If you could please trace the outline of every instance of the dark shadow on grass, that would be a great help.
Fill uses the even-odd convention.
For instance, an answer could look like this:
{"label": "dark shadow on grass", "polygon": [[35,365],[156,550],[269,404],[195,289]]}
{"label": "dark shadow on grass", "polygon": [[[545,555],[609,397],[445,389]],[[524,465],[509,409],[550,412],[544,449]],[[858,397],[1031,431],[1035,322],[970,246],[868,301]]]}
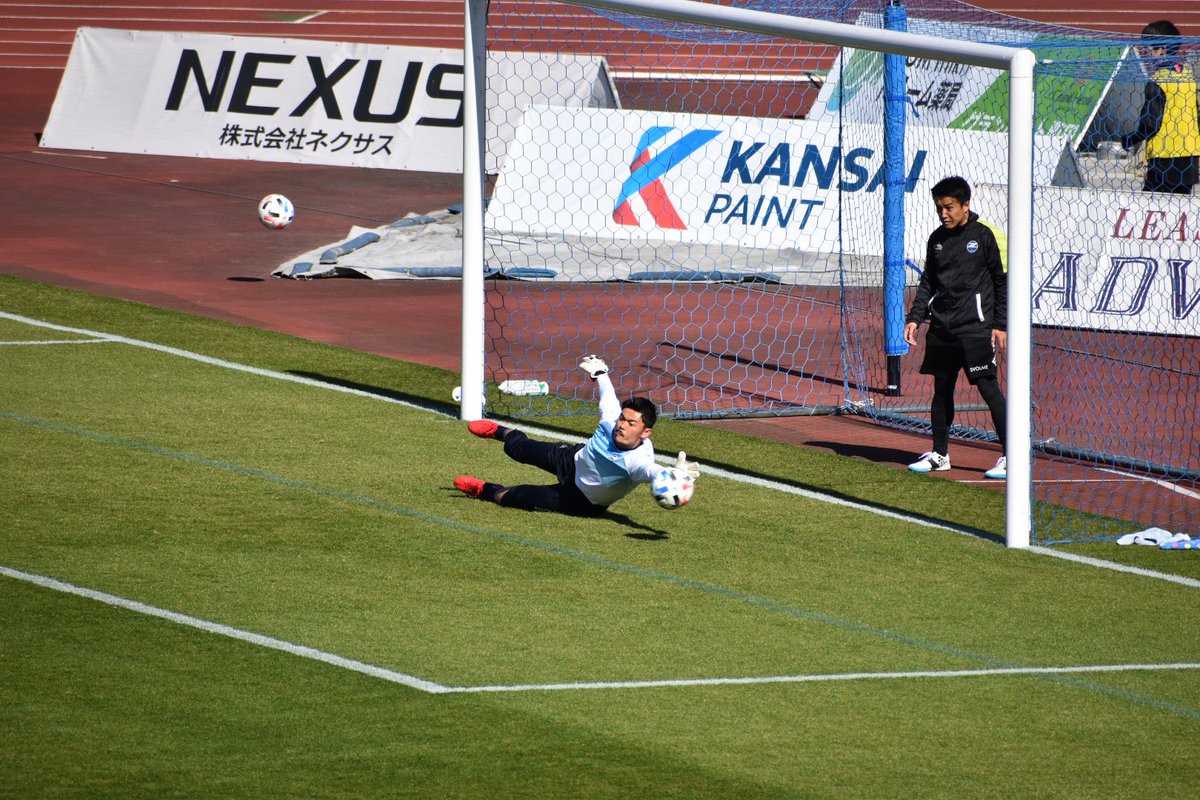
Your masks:
{"label": "dark shadow on grass", "polygon": [[647,541],[655,541],[666,540],[670,538],[667,532],[650,527],[637,522],[624,515],[609,511],[600,519],[608,519],[633,529],[637,531],[625,533],[625,537]]}
{"label": "dark shadow on grass", "polygon": [[286,370],[287,374],[327,384],[357,391],[378,397],[407,403],[427,409],[449,414],[457,415],[459,408],[458,404],[448,401],[444,402],[433,400],[427,397],[416,395],[316,373],[300,370]]}
{"label": "dark shadow on grass", "polygon": [[[444,401],[352,381],[323,374],[299,370],[286,370],[287,374],[361,392],[378,397],[407,403],[428,410],[458,418],[460,408],[459,404],[450,400]],[[562,424],[557,424],[555,419],[515,417],[509,415],[485,411],[486,418],[495,420],[511,427],[534,426],[545,430],[586,439],[592,431],[584,431]],[[450,391],[446,390],[445,396],[450,398]]]}
{"label": "dark shadow on grass", "polygon": [[[670,535],[665,531],[641,524],[624,515],[609,511],[602,515],[595,517],[579,517],[579,519],[592,519],[602,521],[611,521],[637,531],[624,534],[629,538],[647,541],[657,541],[670,539]],[[468,496],[451,487],[447,487],[443,490],[458,499],[482,502],[476,498]],[[496,506],[509,511],[530,514],[552,514],[555,512],[543,511],[532,511]]]}
{"label": "dark shadow on grass", "polygon": [[629,533],[625,534],[627,538],[650,541],[665,540],[670,539],[669,535],[663,532],[656,532],[654,533]]}
{"label": "dark shadow on grass", "polygon": [[878,446],[854,442],[810,441],[804,443],[805,448],[823,449],[841,456],[856,457],[868,460],[874,463],[885,463],[906,464],[918,455],[913,450]]}
{"label": "dark shadow on grass", "polygon": [[702,472],[705,464],[739,475],[777,483],[861,506],[866,509],[875,510],[911,518],[916,521],[944,527],[958,533],[987,541],[995,544],[1004,545],[1006,541],[1003,535],[990,532],[883,503],[866,500],[860,497],[832,490],[826,487],[810,485],[802,482],[785,480],[776,475],[764,474],[746,470],[740,467],[702,459]]}

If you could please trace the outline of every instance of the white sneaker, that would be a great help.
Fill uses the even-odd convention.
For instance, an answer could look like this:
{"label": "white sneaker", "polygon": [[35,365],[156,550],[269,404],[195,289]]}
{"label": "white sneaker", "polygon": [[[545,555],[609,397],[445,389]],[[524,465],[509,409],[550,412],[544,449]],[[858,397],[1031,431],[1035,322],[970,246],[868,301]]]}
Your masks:
{"label": "white sneaker", "polygon": [[1006,456],[1000,456],[994,467],[984,473],[985,477],[992,479],[1005,480],[1006,478]]}
{"label": "white sneaker", "polygon": [[948,455],[942,455],[932,451],[922,455],[919,460],[909,465],[908,469],[915,472],[922,473],[927,473],[933,471],[946,471],[952,468]]}

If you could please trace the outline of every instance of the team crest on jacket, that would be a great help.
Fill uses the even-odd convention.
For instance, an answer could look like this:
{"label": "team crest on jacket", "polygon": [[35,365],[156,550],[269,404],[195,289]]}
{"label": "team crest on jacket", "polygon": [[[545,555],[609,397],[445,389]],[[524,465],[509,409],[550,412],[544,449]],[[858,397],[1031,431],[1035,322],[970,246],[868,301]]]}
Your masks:
{"label": "team crest on jacket", "polygon": [[967,243],[966,248],[967,252],[974,254],[973,253],[977,252],[979,246],[977,240],[971,240]]}

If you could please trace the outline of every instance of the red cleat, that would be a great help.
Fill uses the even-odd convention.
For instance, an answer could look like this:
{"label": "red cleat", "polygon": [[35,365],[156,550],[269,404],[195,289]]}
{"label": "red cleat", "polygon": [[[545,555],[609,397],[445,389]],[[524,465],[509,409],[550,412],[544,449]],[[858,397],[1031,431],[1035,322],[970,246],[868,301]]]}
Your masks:
{"label": "red cleat", "polygon": [[492,420],[481,419],[472,421],[468,424],[469,431],[476,436],[482,438],[496,438],[496,433],[501,427]]}
{"label": "red cleat", "polygon": [[485,482],[479,479],[469,476],[464,475],[458,476],[454,479],[454,485],[456,489],[472,497],[479,497],[484,489]]}

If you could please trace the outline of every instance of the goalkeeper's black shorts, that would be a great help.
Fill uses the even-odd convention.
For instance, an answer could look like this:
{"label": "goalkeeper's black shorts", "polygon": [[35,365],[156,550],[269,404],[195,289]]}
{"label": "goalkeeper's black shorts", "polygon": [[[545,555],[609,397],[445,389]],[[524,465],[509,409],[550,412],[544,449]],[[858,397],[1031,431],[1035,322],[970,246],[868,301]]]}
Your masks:
{"label": "goalkeeper's black shorts", "polygon": [[500,502],[502,506],[533,510],[545,510],[577,516],[597,516],[604,513],[605,508],[591,503],[575,484],[575,455],[585,445],[542,442],[528,438],[522,431],[514,429],[504,438],[504,451],[511,459],[539,468],[556,476],[558,483],[547,485],[517,485],[508,488]]}
{"label": "goalkeeper's black shorts", "polygon": [[920,370],[921,374],[950,377],[956,375],[959,370],[964,371],[970,383],[975,384],[981,379],[996,377],[996,353],[989,334],[961,336],[951,336],[931,327],[926,336],[924,356]]}

